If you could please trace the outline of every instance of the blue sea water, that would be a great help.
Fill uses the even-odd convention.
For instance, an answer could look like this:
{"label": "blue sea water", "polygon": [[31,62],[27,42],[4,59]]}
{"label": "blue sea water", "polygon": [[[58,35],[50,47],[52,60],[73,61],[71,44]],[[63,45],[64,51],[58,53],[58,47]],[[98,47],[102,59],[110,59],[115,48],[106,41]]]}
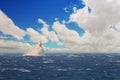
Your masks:
{"label": "blue sea water", "polygon": [[60,54],[45,54],[41,56],[24,56],[16,54],[14,54],[0,55],[0,80],[120,80],[120,54],[103,54],[97,53],[92,54],[88,53],[74,54],[62,54],[58,53]]}

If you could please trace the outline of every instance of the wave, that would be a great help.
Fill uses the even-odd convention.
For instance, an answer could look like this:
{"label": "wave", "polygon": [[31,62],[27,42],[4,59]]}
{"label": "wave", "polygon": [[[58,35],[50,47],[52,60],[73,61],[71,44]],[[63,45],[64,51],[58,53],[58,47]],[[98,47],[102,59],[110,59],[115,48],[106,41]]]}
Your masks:
{"label": "wave", "polygon": [[23,55],[24,56],[41,56],[44,52],[43,48],[39,48],[35,47],[31,49],[29,51]]}
{"label": "wave", "polygon": [[5,68],[1,70],[1,72],[8,71],[9,70],[14,71],[27,72],[32,72],[30,70],[23,68],[17,69],[19,68]]}

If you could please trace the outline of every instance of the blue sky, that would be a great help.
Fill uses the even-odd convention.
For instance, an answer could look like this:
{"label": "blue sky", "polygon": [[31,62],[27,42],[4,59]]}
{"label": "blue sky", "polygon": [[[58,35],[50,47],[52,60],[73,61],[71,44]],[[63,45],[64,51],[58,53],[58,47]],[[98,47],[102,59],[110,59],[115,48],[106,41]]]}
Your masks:
{"label": "blue sky", "polygon": [[[79,1],[75,0],[77,1],[63,0],[53,0],[55,1],[45,0],[17,0],[18,1],[14,0],[10,1],[6,0],[1,0],[0,4],[0,8],[8,17],[12,19],[12,20],[15,24],[16,25],[20,27],[21,29],[26,30],[27,27],[31,27],[35,29],[36,30],[40,29],[41,27],[42,29],[42,25],[38,23],[37,19],[40,18],[47,22],[46,23],[50,25],[49,29],[51,29],[51,26],[55,20],[55,18],[59,18],[57,19],[62,22],[62,20],[66,20],[67,21],[69,20],[69,16],[73,11],[72,7],[76,6],[78,8],[82,8],[85,6],[82,3],[82,1]],[[69,27],[67,28],[75,30],[81,35],[83,35],[84,31],[81,27],[80,29],[76,23],[70,23],[66,25]],[[50,41],[44,46],[55,47],[60,47],[54,44],[56,43]],[[68,8],[67,10],[68,12],[66,13],[64,9],[65,8],[67,7]],[[25,40],[29,39],[27,38],[29,37],[25,37],[26,38]]]}
{"label": "blue sky", "polygon": [[[47,22],[48,24],[52,25],[55,18],[59,18],[61,20],[68,20],[70,14],[73,12],[72,8],[75,4],[79,8],[83,7],[83,4],[82,6],[81,1],[77,1],[63,0],[59,1],[61,0],[56,0],[52,1],[48,0],[16,0],[18,1],[14,0],[10,1],[6,0],[1,0],[0,5],[0,9],[8,16],[14,21],[14,23],[23,29],[27,29],[25,28],[29,26],[31,27],[38,28],[41,26],[38,24],[37,23],[37,19],[40,18]],[[69,7],[69,12],[67,13],[65,13],[64,9],[65,7]]]}
{"label": "blue sky", "polygon": [[[21,48],[25,49],[27,47],[35,46],[39,40],[43,42],[43,46],[49,51],[57,52],[59,51],[63,52],[67,51],[71,52],[119,52],[120,50],[118,43],[119,45],[120,38],[118,37],[120,34],[120,25],[119,18],[120,20],[119,0],[109,0],[111,1],[105,0],[73,0],[51,0],[53,1],[47,0],[0,0],[0,50],[4,50],[1,52],[7,51],[7,52],[11,51],[11,47],[18,52],[21,51]],[[100,6],[102,5],[103,7]],[[110,26],[115,26],[113,27]],[[16,49],[17,46],[17,51]]]}

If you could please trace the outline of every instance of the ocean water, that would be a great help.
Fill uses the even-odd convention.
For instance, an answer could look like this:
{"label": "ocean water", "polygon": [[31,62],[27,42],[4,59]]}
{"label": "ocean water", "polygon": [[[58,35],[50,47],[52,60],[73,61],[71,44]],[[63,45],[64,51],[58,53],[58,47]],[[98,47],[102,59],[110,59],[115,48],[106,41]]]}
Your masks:
{"label": "ocean water", "polygon": [[75,54],[69,53],[71,54],[45,54],[42,56],[25,56],[13,54],[0,55],[0,80],[120,80],[120,54],[115,54],[117,53],[111,54],[103,54],[97,53],[91,54],[87,53]]}

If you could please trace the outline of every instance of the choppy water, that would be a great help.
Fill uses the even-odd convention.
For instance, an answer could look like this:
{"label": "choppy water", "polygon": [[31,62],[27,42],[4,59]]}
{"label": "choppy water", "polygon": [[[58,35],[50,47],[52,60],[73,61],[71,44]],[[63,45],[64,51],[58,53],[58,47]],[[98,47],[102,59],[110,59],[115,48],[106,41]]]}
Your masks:
{"label": "choppy water", "polygon": [[0,80],[120,80],[120,54],[90,54],[86,53],[82,54],[74,54],[70,53],[72,54],[46,54],[42,56],[30,57],[23,56],[19,55],[0,55]]}

